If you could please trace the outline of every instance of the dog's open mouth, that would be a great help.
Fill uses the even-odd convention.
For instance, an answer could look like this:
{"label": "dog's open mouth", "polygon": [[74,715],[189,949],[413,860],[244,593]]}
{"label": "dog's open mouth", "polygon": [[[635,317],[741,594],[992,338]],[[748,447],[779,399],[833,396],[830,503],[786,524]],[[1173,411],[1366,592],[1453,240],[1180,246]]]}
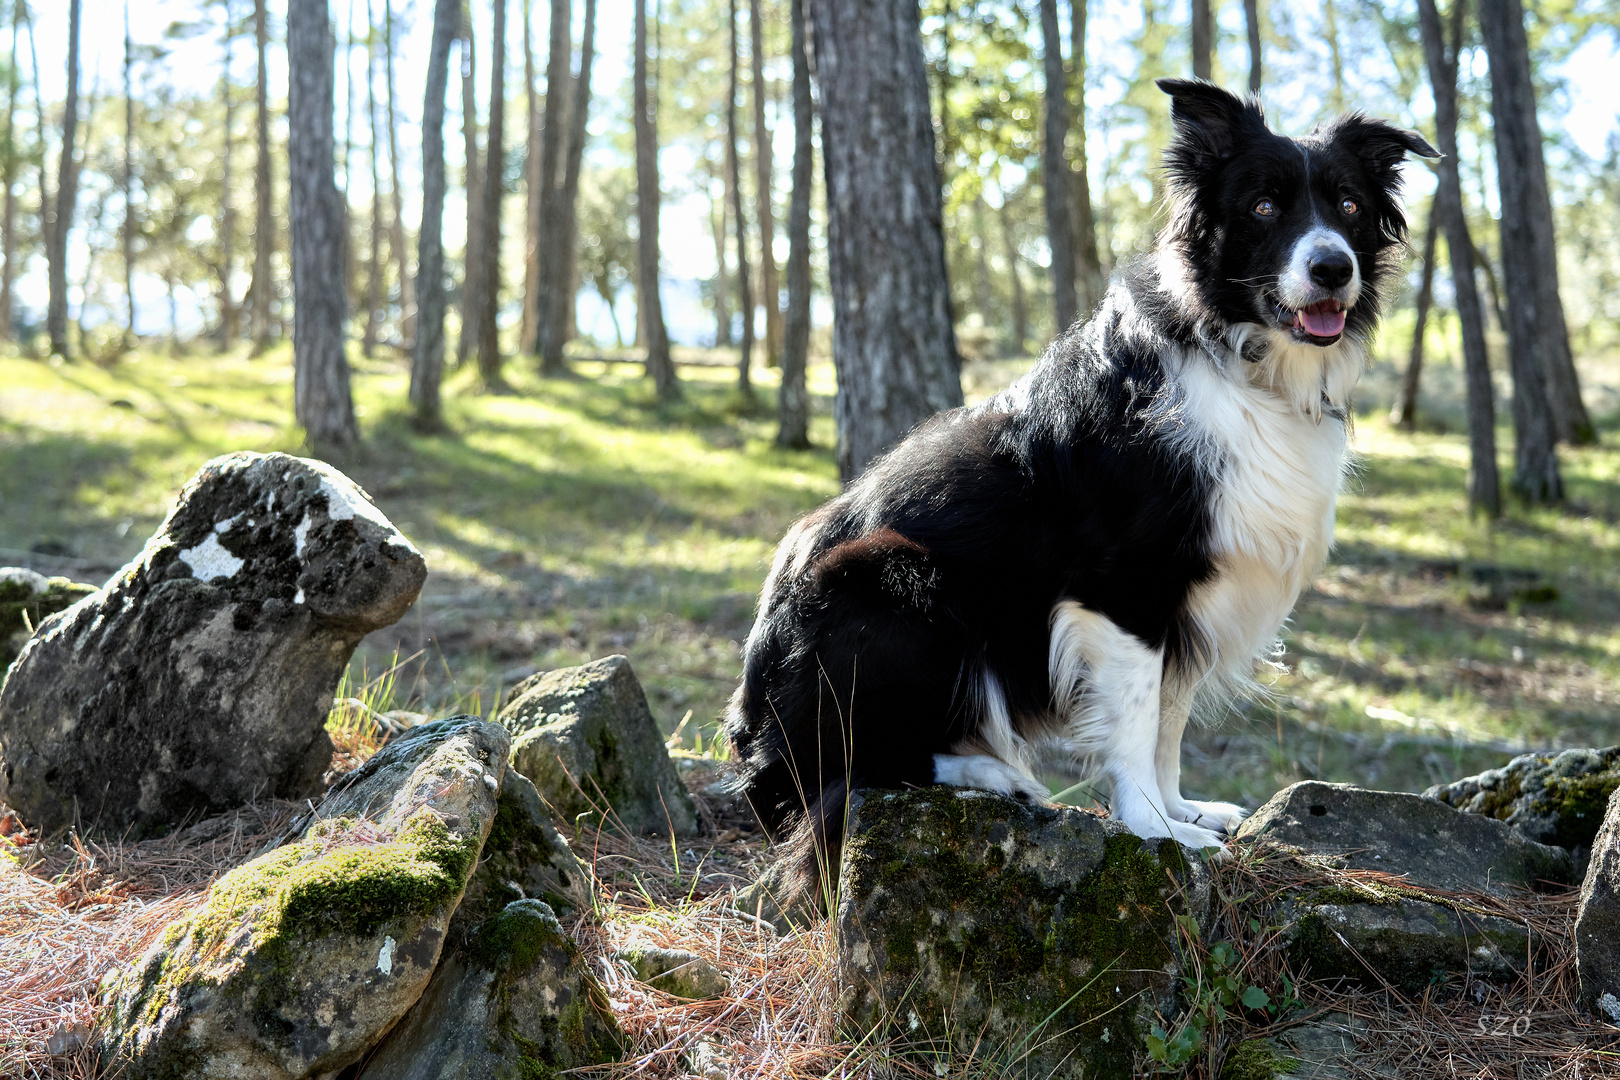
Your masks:
{"label": "dog's open mouth", "polygon": [[1343,333],[1346,322],[1346,312],[1341,302],[1330,298],[1304,307],[1295,312],[1291,328],[1298,335],[1319,344],[1328,344],[1336,340]]}

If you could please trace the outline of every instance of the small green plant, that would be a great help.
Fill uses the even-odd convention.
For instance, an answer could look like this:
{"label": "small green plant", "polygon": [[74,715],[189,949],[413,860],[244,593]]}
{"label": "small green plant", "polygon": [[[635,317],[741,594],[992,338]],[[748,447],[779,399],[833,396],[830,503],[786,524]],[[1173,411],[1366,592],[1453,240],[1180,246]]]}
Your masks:
{"label": "small green plant", "polygon": [[[1241,958],[1229,942],[1218,942],[1207,951],[1207,965],[1183,977],[1190,1003],[1186,1021],[1173,1032],[1154,1024],[1144,1039],[1149,1056],[1165,1070],[1180,1069],[1203,1050],[1213,1029],[1218,1029],[1238,1007],[1276,1017],[1299,1004],[1295,985],[1286,974],[1282,975],[1282,993],[1275,998],[1262,987],[1249,983],[1243,978]],[[1197,942],[1197,924],[1190,916],[1179,916],[1178,923],[1190,941]]]}

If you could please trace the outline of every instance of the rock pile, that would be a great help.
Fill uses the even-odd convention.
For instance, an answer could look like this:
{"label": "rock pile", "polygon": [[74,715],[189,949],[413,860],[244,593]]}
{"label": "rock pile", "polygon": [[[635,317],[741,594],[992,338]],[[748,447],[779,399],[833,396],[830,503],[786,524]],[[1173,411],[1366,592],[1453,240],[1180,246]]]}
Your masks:
{"label": "rock pile", "polygon": [[333,751],[323,726],[336,685],[356,645],[367,632],[396,622],[412,604],[426,576],[424,559],[350,480],[323,463],[277,454],[237,453],[209,461],[186,486],[173,510],[139,556],[96,593],[46,620],[25,646],[0,692],[0,795],[35,828],[49,832],[77,821],[109,830],[158,831],[262,797],[302,797],[317,787]]}
{"label": "rock pile", "polygon": [[1505,766],[1448,784],[1431,787],[1424,794],[1464,811],[1501,820],[1528,839],[1580,851],[1590,847],[1602,821],[1610,797],[1620,785],[1620,746],[1603,749],[1569,749],[1556,754],[1526,754],[1515,758]]}
{"label": "rock pile", "polygon": [[47,617],[68,607],[96,591],[95,586],[74,582],[65,577],[47,577],[32,570],[15,567],[0,567],[0,682],[4,679],[5,670],[18,656],[27,640]]}

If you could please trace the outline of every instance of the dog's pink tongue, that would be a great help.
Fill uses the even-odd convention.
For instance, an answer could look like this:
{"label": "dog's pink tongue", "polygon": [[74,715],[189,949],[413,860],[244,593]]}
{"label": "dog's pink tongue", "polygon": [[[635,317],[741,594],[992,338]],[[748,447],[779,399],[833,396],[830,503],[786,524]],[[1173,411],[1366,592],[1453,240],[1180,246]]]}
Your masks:
{"label": "dog's pink tongue", "polygon": [[1300,323],[1307,332],[1316,337],[1332,337],[1343,333],[1346,320],[1346,312],[1327,301],[1299,310],[1298,315]]}

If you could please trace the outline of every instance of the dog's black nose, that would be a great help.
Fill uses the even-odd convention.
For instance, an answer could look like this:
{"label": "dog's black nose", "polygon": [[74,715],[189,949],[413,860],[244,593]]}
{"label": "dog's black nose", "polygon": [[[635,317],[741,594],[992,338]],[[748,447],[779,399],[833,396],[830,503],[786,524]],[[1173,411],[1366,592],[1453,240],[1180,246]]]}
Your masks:
{"label": "dog's black nose", "polygon": [[1349,282],[1354,272],[1354,265],[1351,257],[1348,253],[1338,249],[1322,248],[1312,252],[1308,266],[1308,272],[1312,281],[1325,288],[1336,289]]}

